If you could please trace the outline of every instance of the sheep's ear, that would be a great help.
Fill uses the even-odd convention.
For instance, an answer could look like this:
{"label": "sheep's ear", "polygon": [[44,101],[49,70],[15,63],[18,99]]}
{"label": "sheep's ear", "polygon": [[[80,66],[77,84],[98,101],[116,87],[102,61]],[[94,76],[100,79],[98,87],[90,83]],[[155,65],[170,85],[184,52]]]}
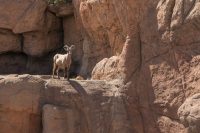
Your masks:
{"label": "sheep's ear", "polygon": [[71,47],[71,49],[75,49],[75,45],[71,45],[70,49]]}

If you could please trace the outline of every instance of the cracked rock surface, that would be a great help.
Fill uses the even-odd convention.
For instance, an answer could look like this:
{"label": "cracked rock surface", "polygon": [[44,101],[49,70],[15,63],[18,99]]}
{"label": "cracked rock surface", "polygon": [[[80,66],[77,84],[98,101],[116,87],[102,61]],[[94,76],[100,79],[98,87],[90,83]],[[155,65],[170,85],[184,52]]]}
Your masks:
{"label": "cracked rock surface", "polygon": [[[172,133],[176,132],[181,133],[196,133],[199,128],[198,120],[199,110],[197,109],[199,105],[198,96],[200,92],[200,46],[199,39],[200,31],[199,25],[200,13],[200,0],[86,0],[72,0],[74,17],[70,16],[72,10],[69,10],[68,16],[60,20],[55,16],[53,8],[50,14],[44,11],[45,17],[40,20],[48,19],[51,20],[46,26],[45,32],[41,31],[34,31],[21,35],[15,35],[13,32],[19,31],[21,25],[15,25],[9,20],[6,26],[3,20],[0,23],[0,27],[7,27],[6,31],[0,32],[0,39],[3,38],[1,43],[9,47],[0,46],[0,51],[22,51],[29,55],[39,54],[49,50],[53,47],[59,45],[42,45],[43,36],[47,37],[46,41],[52,42],[45,33],[54,36],[55,31],[62,27],[57,23],[63,22],[64,41],[69,42],[75,42],[81,38],[83,40],[76,45],[78,47],[73,58],[75,63],[73,67],[78,66],[76,71],[92,80],[72,80],[68,82],[65,80],[51,79],[50,76],[12,75],[0,75],[0,132],[19,133],[36,133],[53,131],[58,127],[60,132],[109,133]],[[34,59],[25,57],[16,53],[5,57],[9,59],[18,58],[19,61],[13,62],[0,58],[1,65],[0,67],[12,69],[18,66],[17,72],[21,72],[24,65],[33,71],[37,68],[42,72],[51,69],[50,63]],[[43,11],[45,4],[41,0],[37,0],[44,4],[35,7],[43,7],[30,13]],[[26,40],[25,45],[21,45],[19,36]],[[33,17],[34,22],[39,19],[41,14]],[[25,26],[33,28],[35,23],[31,23]],[[26,0],[25,7],[31,3]],[[66,125],[61,128],[62,123],[70,123]],[[2,15],[6,16],[6,12],[1,11]],[[53,30],[51,25],[58,25]],[[23,21],[30,17],[25,15]],[[4,2],[8,9],[11,6]],[[20,8],[19,13],[21,13],[23,8]],[[12,46],[7,44],[13,42]],[[60,119],[60,116],[67,119]],[[61,17],[64,12],[60,12]],[[0,19],[7,18],[2,16]],[[7,37],[12,39],[8,41]],[[8,20],[12,19],[8,16]],[[69,31],[74,31],[73,34]]]}

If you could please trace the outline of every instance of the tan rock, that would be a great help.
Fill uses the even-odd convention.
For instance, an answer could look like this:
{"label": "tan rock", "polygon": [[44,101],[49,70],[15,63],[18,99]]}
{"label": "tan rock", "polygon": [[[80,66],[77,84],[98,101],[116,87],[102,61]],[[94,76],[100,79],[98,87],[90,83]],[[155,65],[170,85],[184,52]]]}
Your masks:
{"label": "tan rock", "polygon": [[32,1],[28,0],[24,0],[16,1],[8,0],[3,2],[2,1],[0,8],[0,17],[1,15],[0,22],[0,27],[2,28],[9,29],[13,30],[14,33],[20,33],[37,30],[41,28],[44,21],[44,13],[47,6],[47,2],[43,0]]}
{"label": "tan rock", "polygon": [[26,72],[26,68],[27,58],[25,55],[21,54],[10,54],[4,53],[6,54],[0,54],[0,73],[3,74],[14,74],[12,73],[17,74],[24,73]]}
{"label": "tan rock", "polygon": [[66,17],[72,15],[73,15],[74,11],[73,10],[73,5],[70,3],[60,3],[56,4],[52,4],[48,5],[48,9],[51,13],[52,12],[56,14],[56,16],[61,17]]}
{"label": "tan rock", "polygon": [[[69,111],[78,112],[77,116],[81,116],[78,126],[82,133],[94,132],[97,133],[130,133],[172,133],[176,132],[185,133],[190,126],[189,132],[198,132],[199,120],[198,97],[193,98],[188,104],[186,99],[200,91],[200,76],[199,17],[199,2],[194,0],[181,0],[177,1],[173,0],[114,0],[110,1],[102,0],[73,0],[75,18],[67,16],[63,21],[64,23],[65,41],[73,41],[79,38],[75,35],[80,32],[83,42],[77,45],[79,50],[83,52],[83,55],[74,55],[78,61],[82,57],[81,75],[90,77],[93,69],[93,79],[103,79],[103,81],[92,80],[82,81],[72,80],[68,82],[64,80],[49,79],[49,76],[40,76],[34,79],[32,76],[4,77],[0,79],[0,107],[1,111],[0,115],[3,120],[8,122],[8,124],[0,121],[0,132],[13,131],[25,133],[28,129],[41,129],[40,125],[41,119],[33,116],[41,116],[41,111],[44,104],[48,103],[60,107],[66,107],[67,111],[60,114],[68,116]],[[52,30],[57,32],[58,26],[52,27],[51,25],[56,24],[53,13],[48,15],[51,19],[47,29],[45,25],[42,30],[27,33],[26,40],[28,37],[27,53],[34,55],[42,55],[51,49],[56,49],[56,46],[51,46],[41,39],[48,35]],[[17,119],[21,118],[18,123],[30,123],[30,128],[25,124],[20,124],[28,128],[15,127]],[[120,78],[108,83],[104,80],[111,80],[118,77],[117,71]],[[35,42],[30,36],[38,35]],[[68,122],[70,117],[66,117],[64,121]],[[28,121],[27,117],[36,118]],[[184,125],[179,121],[180,115],[182,121]],[[71,29],[76,34],[70,33]],[[60,126],[59,122],[54,125]],[[73,29],[77,26],[78,30]],[[73,126],[70,125],[71,131]],[[77,21],[77,25],[73,24]],[[65,130],[65,126],[61,128]]]}
{"label": "tan rock", "polygon": [[[1,2],[0,11],[0,15],[2,16],[0,19],[1,20],[0,25],[1,31],[0,39],[1,43],[0,52],[21,52],[22,49],[24,53],[25,53],[32,56],[43,56],[48,53],[58,48],[62,45],[62,39],[61,20],[57,17],[51,13],[46,11],[47,5],[47,1],[43,0],[31,1],[25,0],[27,1],[20,1],[16,2],[12,1],[6,1],[2,3]],[[1,30],[3,29],[7,29],[12,30],[15,34],[11,32],[6,30]],[[23,34],[23,37],[17,34]],[[9,36],[10,39],[5,39]],[[7,45],[6,47],[4,46]]]}
{"label": "tan rock", "polygon": [[[1,118],[0,125],[0,132],[4,133],[8,131],[16,133],[26,133],[30,131],[32,133],[42,132],[41,123],[43,126],[43,132],[45,133],[56,132],[61,133],[66,131],[70,133],[79,132],[83,133],[94,132],[98,133],[105,132],[109,132],[114,133],[118,132],[123,133],[131,133],[129,122],[127,115],[124,101],[120,91],[118,90],[119,88],[113,84],[103,81],[94,81],[90,80],[86,81],[79,81],[73,80],[69,81],[63,80],[51,79],[47,76],[32,76],[27,74],[25,75],[17,75],[4,76],[0,81],[0,87],[1,85],[0,94],[0,114]],[[47,102],[51,105],[46,105]]]}
{"label": "tan rock", "polygon": [[79,75],[79,76],[76,77],[76,80],[84,80],[84,78],[83,77]]}
{"label": "tan rock", "polygon": [[79,126],[81,126],[82,125],[77,125],[81,120],[78,112],[77,111],[66,107],[51,105],[44,105],[43,110],[43,133],[64,133],[69,132],[67,133],[81,132]]}
{"label": "tan rock", "polygon": [[61,32],[57,31],[52,31],[48,32],[44,31],[39,31],[41,32],[32,32],[26,33],[22,36],[24,36],[24,40],[23,51],[28,55],[34,56],[38,57],[43,56],[47,54],[51,51],[53,51],[57,48],[61,47],[63,45],[62,43]]}
{"label": "tan rock", "polygon": [[75,45],[76,48],[74,50],[72,55],[73,63],[72,61],[71,71],[73,71],[74,75],[78,75],[79,74],[82,63],[83,51],[83,41],[80,30],[81,30],[79,24],[78,26],[78,22],[77,22],[75,17],[74,16],[70,16],[68,17],[64,17],[63,20],[63,25],[64,37],[63,39],[64,43],[70,46],[71,45]]}
{"label": "tan rock", "polygon": [[43,27],[39,30],[25,33],[23,33],[23,52],[27,54],[28,55],[35,56],[40,57],[38,56],[43,56],[54,50],[59,48],[63,45],[62,43],[61,20],[54,15],[50,13],[47,12],[47,14],[45,18],[46,23],[43,23]]}
{"label": "tan rock", "polygon": [[[92,66],[91,63],[97,64],[93,71],[96,75],[100,74],[99,78],[105,77],[102,73],[109,73],[110,69],[103,69],[108,59],[101,60],[106,57],[109,58],[118,52],[111,52],[114,47],[109,40],[119,32],[122,39],[114,43],[118,46],[123,46],[123,49],[120,49],[119,64],[117,68],[122,74],[123,80],[128,84],[125,84],[123,90],[129,98],[127,100],[128,104],[127,109],[130,115],[132,126],[135,132],[142,132],[155,133],[159,132],[168,133],[176,131],[179,132],[186,132],[187,129],[178,121],[177,111],[187,97],[199,92],[199,69],[199,30],[198,26],[199,12],[199,6],[198,2],[193,1],[179,1],[171,0],[147,1],[143,0],[141,1],[121,0],[120,2],[116,0],[111,1],[83,0],[81,1],[76,1],[75,4],[77,9],[86,32],[85,38],[88,40],[84,42],[92,42],[87,47],[89,50],[98,51],[98,53],[94,53],[93,61],[89,60],[86,60],[86,66]],[[112,34],[112,27],[118,30]],[[109,49],[104,47],[110,45]],[[97,55],[101,52],[100,56]],[[163,124],[158,124],[160,122]]]}
{"label": "tan rock", "polygon": [[97,80],[111,80],[120,78],[120,72],[118,70],[119,57],[115,56],[114,56],[110,58],[105,58],[101,61],[98,63],[97,64],[94,68],[92,72],[92,79]]}
{"label": "tan rock", "polygon": [[198,133],[200,129],[199,118],[200,120],[200,108],[199,110],[200,104],[200,94],[198,93],[192,96],[187,99],[186,100],[180,107],[178,110],[178,114],[179,118],[184,125],[185,126],[188,128],[188,132],[191,133]]}
{"label": "tan rock", "polygon": [[0,29],[0,53],[13,52],[21,52],[22,46],[21,47],[22,36],[20,35],[15,34],[10,30]]}

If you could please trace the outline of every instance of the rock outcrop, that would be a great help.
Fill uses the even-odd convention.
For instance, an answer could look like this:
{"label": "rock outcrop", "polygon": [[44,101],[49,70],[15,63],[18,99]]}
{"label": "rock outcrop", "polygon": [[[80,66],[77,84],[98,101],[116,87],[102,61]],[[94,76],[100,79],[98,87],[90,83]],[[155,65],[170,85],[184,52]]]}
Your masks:
{"label": "rock outcrop", "polygon": [[14,34],[11,30],[0,29],[0,54],[8,52],[21,52],[22,50],[21,44],[22,36],[18,34]]}
{"label": "rock outcrop", "polygon": [[198,93],[194,95],[193,96],[188,98],[180,107],[178,110],[178,115],[181,121],[184,125],[184,126],[188,128],[188,132],[193,133],[198,133],[200,129],[200,123],[199,125],[200,115],[200,100],[199,102],[200,98],[200,94]]}
{"label": "rock outcrop", "polygon": [[119,79],[120,77],[120,73],[118,69],[119,61],[119,57],[117,56],[113,56],[110,58],[105,58],[98,63],[97,63],[92,72],[92,79],[97,80],[108,80]]}
{"label": "rock outcrop", "polygon": [[[34,1],[26,0],[13,1],[7,0],[9,1],[1,2],[0,11],[0,48],[0,57],[6,61],[5,55],[10,56],[16,53],[16,56],[21,56],[23,53],[25,63],[23,62],[22,68],[18,65],[14,68],[10,72],[3,68],[5,67],[0,65],[0,69],[6,73],[25,73],[40,74],[38,73],[46,74],[50,74],[52,66],[52,55],[56,52],[63,53],[62,47],[64,44],[72,45],[72,43],[76,43],[76,55],[73,55],[74,61],[77,63],[74,63],[72,68],[73,73],[78,74],[81,66],[82,56],[82,46],[81,41],[77,42],[79,40],[81,40],[81,36],[73,14],[74,12],[72,3],[67,3],[52,5],[48,5],[47,0],[38,0]],[[37,64],[40,60],[44,60],[45,64],[48,60],[49,68],[47,66],[45,71],[38,70],[38,66],[37,68],[36,65],[31,66],[30,64]],[[7,67],[12,67],[12,63],[8,63]],[[23,61],[17,60],[15,61],[21,63]]]}
{"label": "rock outcrop", "polygon": [[60,133],[64,133],[69,132],[67,133],[82,132],[86,132],[81,129],[81,125],[82,127],[86,126],[85,123],[81,122],[81,115],[77,110],[69,108],[70,107],[65,107],[52,105],[46,104],[48,105],[44,105],[43,110],[43,133],[56,133],[54,132]]}
{"label": "rock outcrop", "polygon": [[[142,0],[142,1],[121,0],[120,2],[115,0],[110,1],[84,0],[76,0],[75,4],[80,3],[77,7],[80,11],[80,16],[84,27],[91,41],[98,45],[98,38],[102,41],[109,40],[116,35],[111,32],[108,37],[105,31],[112,31],[110,27],[106,22],[109,22],[114,28],[119,27],[118,29],[122,35],[123,40],[114,43],[119,46],[123,45],[118,56],[119,62],[112,72],[109,67],[106,69],[106,66],[110,66],[110,60],[118,53],[106,54],[107,48],[103,48],[105,53],[100,53],[102,60],[94,68],[92,77],[98,79],[106,79],[110,76],[123,78],[125,86],[121,88],[128,97],[127,102],[127,111],[129,112],[131,121],[132,129],[136,132],[143,133],[141,132],[155,133],[159,132],[168,133],[176,131],[181,132],[186,132],[186,130],[179,120],[177,113],[178,108],[182,105],[186,98],[194,94],[199,92],[199,77],[198,73],[199,69],[199,41],[198,36],[199,32],[198,25],[199,14],[198,9],[199,3],[196,1],[174,1],[165,1],[161,0],[153,1]],[[111,50],[113,48],[110,41],[104,41],[108,43],[101,42],[100,45],[109,46]],[[104,59],[103,55],[108,56]]]}
{"label": "rock outcrop", "polygon": [[[69,82],[63,80],[49,79],[51,77],[39,76],[13,76],[3,77],[0,81],[0,127],[0,132],[11,132],[15,129],[16,133],[41,132],[43,124],[43,132],[49,132],[59,128],[62,132],[109,133],[172,133],[176,132],[183,133],[189,132],[194,133],[199,130],[198,117],[198,95],[194,95],[200,92],[199,86],[200,80],[199,23],[199,1],[191,0],[120,0],[73,0],[71,4],[58,7],[48,7],[46,2],[42,0],[32,1],[25,0],[22,5],[18,3],[9,0],[1,3],[0,10],[0,32],[0,42],[2,41],[0,48],[0,56],[6,56],[6,61],[0,58],[0,62],[3,62],[3,69],[8,63],[13,69],[15,65],[20,66],[15,72],[18,73],[24,69],[29,73],[30,71],[38,73],[45,70],[48,75],[50,72],[52,55],[51,51],[55,51],[61,47],[60,42],[71,43],[76,43],[76,48],[75,55],[73,55],[74,63],[72,66],[72,73],[78,74],[85,78],[91,78],[97,80],[85,81],[81,81],[72,80]],[[17,52],[21,52],[19,56],[11,56],[4,52]],[[11,17],[7,12],[16,7],[16,12],[12,12]],[[14,62],[7,61],[14,58],[19,58]],[[66,126],[60,127],[62,123],[70,123]],[[56,119],[56,116],[66,117],[63,119]],[[49,58],[43,58],[45,54]],[[0,72],[6,72],[0,68]],[[49,120],[55,121],[52,124]],[[5,7],[9,10],[4,11]],[[31,14],[32,18],[27,14]],[[70,117],[69,114],[75,117]]]}
{"label": "rock outcrop", "polygon": [[0,76],[0,113],[0,132],[5,133],[5,132],[16,133],[39,133],[42,129],[41,124],[43,127],[43,133],[57,132],[62,133],[67,132],[72,133],[76,132],[87,133],[95,133],[108,132],[117,133],[115,132],[126,133],[131,132],[129,128],[129,122],[128,117],[123,100],[123,95],[120,93],[118,83],[110,83],[103,81],[80,81],[72,80],[70,81],[54,79],[49,79],[49,76],[41,76],[19,75]]}
{"label": "rock outcrop", "polygon": [[[46,10],[48,3],[44,0],[39,0],[35,1],[25,0],[16,1],[8,0],[9,1],[2,2],[0,8],[0,17],[1,15],[0,23],[0,30],[2,31],[1,29],[7,29],[11,32],[6,31],[8,32],[3,33],[1,40],[2,41],[0,51],[5,52],[23,52],[27,54],[27,55],[36,56],[41,56],[50,52],[60,47],[62,43],[61,37],[61,25],[60,20],[56,16],[51,13],[47,12]],[[4,40],[8,37],[11,39]]]}

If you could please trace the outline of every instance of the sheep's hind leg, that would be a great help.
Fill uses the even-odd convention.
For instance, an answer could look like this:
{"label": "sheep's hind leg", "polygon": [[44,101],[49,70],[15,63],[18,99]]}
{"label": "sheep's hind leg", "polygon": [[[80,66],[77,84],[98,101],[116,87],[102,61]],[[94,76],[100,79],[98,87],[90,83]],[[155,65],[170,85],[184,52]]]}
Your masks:
{"label": "sheep's hind leg", "polygon": [[66,75],[67,68],[65,68],[64,71],[64,78],[62,79],[65,79]]}
{"label": "sheep's hind leg", "polygon": [[54,63],[53,67],[52,78],[54,78],[55,71],[56,69],[56,65]]}

